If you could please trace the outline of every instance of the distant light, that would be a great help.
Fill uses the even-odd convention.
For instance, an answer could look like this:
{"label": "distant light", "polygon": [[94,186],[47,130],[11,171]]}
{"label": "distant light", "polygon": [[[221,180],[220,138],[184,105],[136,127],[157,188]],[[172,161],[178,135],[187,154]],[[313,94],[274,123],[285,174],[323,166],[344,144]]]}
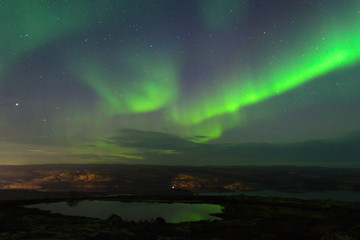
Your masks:
{"label": "distant light", "polygon": [[19,106],[19,103],[14,104],[17,106]]}
{"label": "distant light", "polygon": [[176,188],[174,187],[176,186],[172,186],[172,189]]}

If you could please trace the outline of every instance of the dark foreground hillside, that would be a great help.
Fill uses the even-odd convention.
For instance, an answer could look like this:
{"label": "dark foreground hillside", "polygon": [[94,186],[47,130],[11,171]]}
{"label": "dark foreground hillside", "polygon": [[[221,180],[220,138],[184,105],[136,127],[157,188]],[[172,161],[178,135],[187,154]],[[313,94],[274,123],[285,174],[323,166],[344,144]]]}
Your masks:
{"label": "dark foreground hillside", "polygon": [[[179,224],[167,223],[159,217],[153,221],[137,222],[124,222],[120,216],[113,215],[107,221],[94,218],[64,216],[34,209],[23,208],[23,205],[37,202],[46,202],[45,200],[17,201],[2,201],[0,209],[0,239],[72,239],[77,240],[104,239],[108,240],[129,239],[257,239],[302,239],[306,240],[355,239],[360,239],[360,204],[339,202],[328,200],[324,201],[316,200],[307,201],[291,199],[252,197],[238,196],[208,197],[190,196],[137,196],[102,198],[102,200],[168,202],[203,203],[215,203],[224,206],[223,212],[217,215],[222,220],[178,223]],[[66,199],[70,201],[75,199]]]}

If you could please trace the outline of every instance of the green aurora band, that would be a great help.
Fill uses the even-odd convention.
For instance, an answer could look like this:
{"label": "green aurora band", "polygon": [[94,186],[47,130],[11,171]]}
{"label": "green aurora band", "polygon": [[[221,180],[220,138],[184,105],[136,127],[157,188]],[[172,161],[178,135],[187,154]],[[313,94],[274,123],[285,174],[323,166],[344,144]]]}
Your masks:
{"label": "green aurora band", "polygon": [[[307,82],[334,70],[350,66],[358,62],[360,58],[360,15],[354,10],[349,9],[345,14],[352,12],[356,13],[353,17],[337,15],[337,19],[351,19],[346,22],[338,23],[331,28],[324,22],[324,31],[316,34],[310,34],[313,36],[312,41],[301,39],[306,43],[304,47],[297,47],[300,43],[294,44],[293,48],[287,49],[283,53],[280,62],[273,61],[273,68],[266,72],[260,70],[261,74],[256,74],[247,70],[242,69],[238,75],[225,77],[225,81],[221,81],[225,87],[217,86],[215,91],[211,91],[201,95],[203,97],[191,100],[189,104],[181,104],[181,107],[177,106],[172,108],[172,119],[178,124],[185,126],[189,126],[196,130],[190,135],[206,135],[205,141],[210,139],[219,137],[223,131],[235,125],[240,118],[233,117],[233,122],[218,120],[212,120],[212,124],[208,124],[208,119],[220,119],[217,117],[226,114],[232,114],[236,115],[239,109],[255,104],[290,90]],[[205,122],[206,128],[201,124]],[[192,126],[199,126],[195,128]]]}
{"label": "green aurora band", "polygon": [[114,71],[103,66],[99,67],[100,63],[92,62],[79,67],[79,75],[82,81],[92,88],[100,97],[100,104],[99,108],[103,110],[107,115],[120,114],[141,113],[158,110],[170,102],[177,98],[178,69],[175,63],[170,58],[159,57],[144,53],[141,58],[133,58],[134,55],[128,54],[126,67],[119,64],[119,68],[126,69],[126,73]]}
{"label": "green aurora band", "polygon": [[[78,0],[72,2],[72,7],[69,7],[67,1],[58,1],[46,0],[42,1],[34,0],[19,1],[9,0],[4,0],[0,2],[0,13],[1,19],[0,24],[0,28],[3,34],[0,39],[0,74],[10,67],[16,60],[25,56],[29,57],[34,51],[46,46],[47,44],[66,39],[66,37],[77,31],[84,29],[92,23],[97,22],[97,17],[107,15],[107,18],[101,18],[104,23],[111,20],[114,15],[119,17],[119,13],[110,11],[106,4],[101,1],[95,1],[91,2],[86,0]],[[118,1],[116,4],[122,7],[126,5],[128,1]],[[85,9],[80,12],[79,9]]]}
{"label": "green aurora band", "polygon": [[[328,12],[327,23],[323,20],[314,24],[307,30],[297,30],[296,37],[279,49],[271,48],[265,51],[262,63],[255,67],[248,63],[236,66],[229,66],[226,73],[217,73],[213,77],[218,84],[212,87],[207,84],[202,86],[203,92],[195,96],[182,95],[179,86],[181,79],[181,60],[174,61],[170,53],[164,54],[152,54],[143,49],[139,51],[139,55],[128,52],[125,56],[126,62],[114,60],[111,66],[94,57],[82,64],[76,63],[75,70],[78,77],[98,95],[99,99],[96,108],[96,114],[105,115],[109,118],[119,115],[126,115],[152,112],[162,110],[164,114],[162,125],[171,129],[175,134],[191,139],[195,142],[203,142],[220,137],[225,130],[244,124],[247,119],[242,109],[286,92],[337,69],[348,67],[358,62],[360,58],[360,15],[357,10],[360,4],[354,1],[340,12],[335,9]],[[203,19],[208,23],[212,21],[209,15],[209,19]],[[100,126],[103,121],[99,120],[96,126]],[[228,20],[225,24],[230,24],[232,20]],[[215,26],[216,30],[221,27]]]}
{"label": "green aurora band", "polygon": [[[2,1],[3,6],[0,9],[0,15],[2,19],[6,19],[6,21],[0,21],[0,28],[6,34],[0,38],[0,46],[7,46],[1,48],[0,69],[0,73],[4,70],[8,63],[13,61],[17,58],[22,56],[26,53],[28,54],[39,45],[44,45],[49,41],[61,36],[65,33],[76,29],[85,24],[90,17],[84,10],[79,14],[76,8],[68,8],[65,2],[58,1],[57,8],[48,8],[47,5],[50,6],[50,2],[45,2],[30,0],[28,1]],[[86,2],[84,1],[79,1],[77,6],[80,6]]]}
{"label": "green aurora band", "polygon": [[[148,1],[114,0],[99,1],[80,0],[0,0],[0,137],[3,163],[44,163],[52,159],[56,162],[109,162],[150,163],[170,158],[191,163],[192,159],[203,158],[211,164],[214,159],[205,154],[208,145],[228,143],[268,141],[294,141],[336,136],[359,127],[357,111],[360,81],[354,78],[359,75],[360,57],[360,0],[334,1],[267,1],[259,2],[244,0]],[[159,133],[169,137],[171,144],[158,147],[152,133]],[[148,145],[142,146],[136,131],[150,135],[145,140]],[[127,145],[121,141],[111,141],[117,137],[134,141]],[[182,148],[180,139],[193,142]]]}

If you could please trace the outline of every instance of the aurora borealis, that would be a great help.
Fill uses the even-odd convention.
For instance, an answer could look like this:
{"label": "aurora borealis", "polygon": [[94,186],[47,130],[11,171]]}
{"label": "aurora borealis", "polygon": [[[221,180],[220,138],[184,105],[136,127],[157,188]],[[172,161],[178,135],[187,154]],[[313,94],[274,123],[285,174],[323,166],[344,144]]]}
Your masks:
{"label": "aurora borealis", "polygon": [[[336,139],[360,130],[360,2],[356,0],[339,1],[255,0],[138,1],[32,0],[0,0],[0,164],[65,163],[111,163],[182,164],[182,157],[197,164],[225,164],[225,157],[232,159],[230,164],[237,164],[235,147],[244,143],[296,143],[320,139]],[[252,164],[250,158],[243,163]]]}

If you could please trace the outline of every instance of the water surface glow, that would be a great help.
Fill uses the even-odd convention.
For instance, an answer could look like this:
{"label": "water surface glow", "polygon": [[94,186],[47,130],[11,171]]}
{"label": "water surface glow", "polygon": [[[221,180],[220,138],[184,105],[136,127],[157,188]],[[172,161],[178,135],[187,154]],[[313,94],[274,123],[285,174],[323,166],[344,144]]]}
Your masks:
{"label": "water surface glow", "polygon": [[105,201],[93,200],[95,201],[85,200],[79,202],[75,205],[70,202],[40,203],[26,206],[30,208],[38,208],[42,210],[48,210],[54,213],[59,213],[65,215],[90,217],[103,219],[104,220],[113,214],[117,214],[127,221],[143,221],[147,220],[150,221],[159,217],[164,218],[167,222],[172,223],[206,220],[215,220],[219,218],[208,214],[221,213],[222,205],[206,204],[166,203],[129,202]]}

